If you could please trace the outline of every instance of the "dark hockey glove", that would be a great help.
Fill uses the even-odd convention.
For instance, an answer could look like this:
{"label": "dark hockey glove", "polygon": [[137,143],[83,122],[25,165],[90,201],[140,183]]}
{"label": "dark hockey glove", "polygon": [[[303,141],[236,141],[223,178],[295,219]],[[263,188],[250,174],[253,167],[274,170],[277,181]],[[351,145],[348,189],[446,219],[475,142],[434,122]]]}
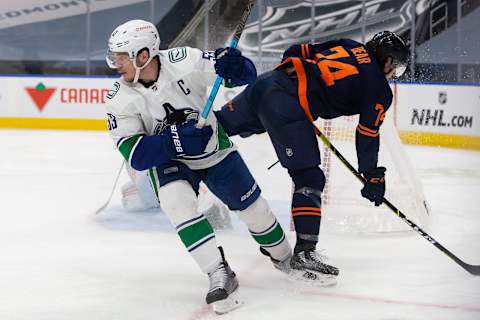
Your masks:
{"label": "dark hockey glove", "polygon": [[161,135],[167,137],[169,142],[171,152],[175,155],[186,155],[190,156],[202,154],[204,151],[213,133],[211,126],[205,126],[200,129],[196,128],[196,120],[192,119],[182,124],[174,125],[169,126],[167,129],[162,131]]}
{"label": "dark hockey glove", "polygon": [[248,84],[254,81],[257,75],[256,69],[252,61],[242,55],[240,50],[228,47],[226,48],[219,48],[215,50],[215,60],[216,58],[215,69],[216,73],[224,79],[223,86],[229,87],[240,86]]}
{"label": "dark hockey glove", "polygon": [[383,198],[385,194],[385,175],[386,167],[378,167],[363,175],[365,176],[366,182],[363,187],[361,191],[361,195],[372,202],[374,202],[375,206],[380,206],[383,202]]}

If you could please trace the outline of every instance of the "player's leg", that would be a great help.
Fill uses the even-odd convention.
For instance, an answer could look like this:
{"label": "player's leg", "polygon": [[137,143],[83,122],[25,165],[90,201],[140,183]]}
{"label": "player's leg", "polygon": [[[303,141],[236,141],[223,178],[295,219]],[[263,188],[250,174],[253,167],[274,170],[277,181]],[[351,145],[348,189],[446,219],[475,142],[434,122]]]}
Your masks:
{"label": "player's leg", "polygon": [[238,282],[234,272],[230,268],[224,257],[223,249],[217,247],[214,231],[206,217],[198,213],[197,206],[197,195],[202,173],[201,171],[193,171],[183,164],[172,161],[168,165],[162,166],[150,171],[150,177],[161,201],[161,207],[172,223],[186,248],[203,272],[208,275],[210,282],[210,287],[206,297],[207,304],[212,304],[216,313],[225,313],[237,307],[241,304],[234,295],[238,287]]}
{"label": "player's leg", "polygon": [[205,181],[210,190],[228,206],[230,210],[237,211],[239,217],[247,226],[254,240],[259,244],[260,248],[272,258],[279,262],[289,260],[292,254],[290,245],[281,226],[273,214],[266,200],[262,197],[260,188],[257,184],[238,152],[235,151],[230,154],[221,162],[208,170]]}
{"label": "player's leg", "polygon": [[339,272],[337,268],[325,263],[324,258],[319,256],[315,251],[319,239],[319,235],[321,220],[321,195],[325,182],[325,176],[319,166],[297,170],[288,170],[294,182],[294,192],[292,198],[292,215],[296,232],[297,240],[294,250],[294,254],[291,263],[292,268],[300,270],[307,269],[316,272],[320,274],[309,275],[326,286],[336,284],[336,277]]}
{"label": "player's leg", "polygon": [[[131,179],[121,187],[122,205],[125,210],[130,211],[142,211],[155,209],[160,207],[159,200],[153,188],[148,174],[148,170],[140,171],[135,170],[126,164],[126,170]],[[204,215],[212,226],[214,230],[220,230],[232,228],[229,212],[228,208],[218,199],[204,186],[200,185],[198,197],[198,212]]]}
{"label": "player's leg", "polygon": [[[261,121],[261,127],[266,129],[271,139],[279,159],[283,166],[288,169],[293,181],[297,183],[296,190],[308,187],[321,194],[325,181],[319,166],[320,162],[320,155],[317,141],[313,128],[304,113],[299,104],[294,81],[281,71],[273,71],[260,77],[254,84],[249,86],[244,94],[233,100],[232,110],[228,111],[226,107],[222,108],[219,119],[227,132],[236,134],[243,131],[235,127],[235,113],[244,108],[256,114],[256,119]],[[316,201],[310,196],[306,196],[296,192],[292,199],[292,209],[297,238],[296,253],[303,252],[308,248],[308,252],[314,252],[315,246],[318,241],[318,234],[320,229],[321,215],[321,201]],[[308,174],[312,173],[312,179],[306,182],[300,170],[304,170]],[[306,274],[307,277],[315,278],[315,275]],[[228,126],[234,127],[229,131]],[[308,207],[308,211],[301,211]],[[334,274],[336,269],[332,269]]]}
{"label": "player's leg", "polygon": [[[317,259],[315,248],[318,241],[321,219],[321,195],[325,182],[324,174],[319,167],[320,163],[320,154],[317,139],[312,125],[306,118],[301,108],[298,104],[298,98],[284,91],[279,91],[270,96],[268,104],[258,110],[259,117],[267,130],[281,164],[287,169],[295,185],[295,191],[292,197],[292,214],[297,238],[292,261],[292,268],[305,269],[321,273],[320,281],[324,281],[326,285],[331,284],[330,276],[324,278],[324,274],[335,276],[338,274],[338,269],[327,265]],[[318,278],[317,274],[306,274],[307,277]]]}

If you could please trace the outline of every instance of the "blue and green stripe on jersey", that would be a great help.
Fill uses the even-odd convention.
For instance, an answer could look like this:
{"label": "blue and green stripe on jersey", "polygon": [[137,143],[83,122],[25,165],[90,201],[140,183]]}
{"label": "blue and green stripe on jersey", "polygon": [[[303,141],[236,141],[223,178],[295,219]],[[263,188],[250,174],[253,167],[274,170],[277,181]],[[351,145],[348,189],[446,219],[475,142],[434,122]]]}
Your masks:
{"label": "blue and green stripe on jersey", "polygon": [[150,168],[148,172],[150,173],[148,175],[150,183],[154,191],[156,197],[158,201],[160,200],[158,196],[158,191],[160,187],[159,179],[156,168],[155,167],[151,168]]}
{"label": "blue and green stripe on jersey", "polygon": [[[117,147],[122,155],[129,165],[131,165],[131,160],[136,148],[140,142],[144,135],[145,134],[138,134],[128,137],[123,137],[117,141]],[[203,154],[195,156],[187,156],[181,157],[186,159],[197,160],[206,158],[218,151],[230,148],[234,145],[233,144],[226,133],[221,124],[217,122],[217,134],[218,142],[217,146],[215,150],[207,154]]]}
{"label": "blue and green stripe on jersey", "polygon": [[207,219],[202,215],[197,217],[186,221],[177,226],[176,227],[177,232],[188,251],[190,252],[194,250],[207,242],[215,237],[213,229]]}
{"label": "blue and green stripe on jersey", "polygon": [[129,165],[131,165],[131,160],[135,151],[136,148],[140,142],[144,135],[145,134],[138,134],[128,137],[124,137],[118,140],[117,143],[117,147],[120,152]]}
{"label": "blue and green stripe on jersey", "polygon": [[260,246],[265,247],[273,247],[279,244],[285,239],[285,235],[279,223],[275,219],[275,222],[270,227],[265,230],[261,232],[254,232],[249,230],[251,234],[254,239]]}
{"label": "blue and green stripe on jersey", "polygon": [[222,125],[218,122],[217,121],[217,126],[218,146],[218,150],[221,150],[230,148],[234,145],[233,144],[226,133]]}

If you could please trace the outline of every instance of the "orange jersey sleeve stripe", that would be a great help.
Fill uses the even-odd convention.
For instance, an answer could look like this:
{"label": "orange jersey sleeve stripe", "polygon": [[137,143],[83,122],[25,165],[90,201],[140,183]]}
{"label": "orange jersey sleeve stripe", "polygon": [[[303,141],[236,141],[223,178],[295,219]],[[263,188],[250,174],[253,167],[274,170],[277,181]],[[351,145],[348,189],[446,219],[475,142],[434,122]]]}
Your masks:
{"label": "orange jersey sleeve stripe", "polygon": [[307,57],[310,57],[310,53],[309,44],[306,44],[306,53]]}
{"label": "orange jersey sleeve stripe", "polygon": [[316,211],[320,212],[321,210],[320,208],[316,207],[294,207],[296,208],[292,208],[292,212],[301,211]]}

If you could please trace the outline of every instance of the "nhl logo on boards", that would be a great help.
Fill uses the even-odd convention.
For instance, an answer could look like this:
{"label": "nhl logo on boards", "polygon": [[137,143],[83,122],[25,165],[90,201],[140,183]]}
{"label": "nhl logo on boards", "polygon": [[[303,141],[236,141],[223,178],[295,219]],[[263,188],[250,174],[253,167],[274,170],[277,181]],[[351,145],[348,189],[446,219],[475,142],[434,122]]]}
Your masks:
{"label": "nhl logo on boards", "polygon": [[293,149],[291,148],[286,148],[285,150],[286,154],[288,157],[292,157],[294,152],[293,153]]}
{"label": "nhl logo on boards", "polygon": [[438,96],[438,100],[441,105],[444,105],[447,101],[447,92],[443,91],[440,91]]}

